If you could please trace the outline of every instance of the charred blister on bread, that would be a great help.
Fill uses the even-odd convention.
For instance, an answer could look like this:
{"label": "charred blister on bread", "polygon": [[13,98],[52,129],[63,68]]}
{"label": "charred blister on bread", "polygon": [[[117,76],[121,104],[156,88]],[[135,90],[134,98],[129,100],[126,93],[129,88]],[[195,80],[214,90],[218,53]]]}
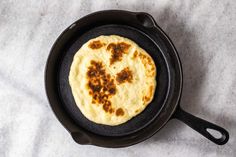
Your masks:
{"label": "charred blister on bread", "polygon": [[131,70],[130,71],[129,67],[127,67],[125,68],[118,73],[116,75],[116,80],[118,83],[119,84],[125,83],[126,82],[131,83],[133,79],[133,74]]}
{"label": "charred blister on bread", "polygon": [[[88,68],[87,75],[88,81],[87,86],[89,90],[89,93],[92,97],[92,104],[102,104],[103,106],[103,110],[108,113],[112,113],[116,110],[112,107],[111,101],[109,100],[112,96],[116,94],[116,86],[113,79],[110,74],[106,73],[104,66],[101,61],[96,61],[92,60],[90,61],[90,65]],[[118,72],[116,79],[118,83],[131,82],[132,80],[132,71],[130,71],[128,67],[124,68],[119,74]],[[122,108],[117,108],[115,114],[117,116],[123,116],[124,112]]]}
{"label": "charred blister on bread", "polygon": [[95,40],[95,41],[90,42],[88,46],[90,47],[88,48],[95,49],[99,49],[105,45],[105,43],[103,43],[99,40]]}
{"label": "charred blister on bread", "polygon": [[122,59],[123,54],[127,54],[129,49],[131,45],[128,44],[124,42],[119,42],[121,43],[110,43],[107,47],[107,49],[110,53],[111,51],[110,65],[111,65],[118,61],[121,61]]}
{"label": "charred blister on bread", "polygon": [[101,61],[97,61],[91,60],[90,65],[88,68],[87,75],[88,81],[87,86],[89,90],[89,93],[92,97],[92,103],[95,104],[102,104],[103,106],[104,111],[107,112],[111,113],[115,111],[114,110],[112,107],[111,101],[108,99],[112,96],[115,95],[116,91],[116,86],[114,83],[114,79],[111,78],[110,74],[106,73],[104,66]]}

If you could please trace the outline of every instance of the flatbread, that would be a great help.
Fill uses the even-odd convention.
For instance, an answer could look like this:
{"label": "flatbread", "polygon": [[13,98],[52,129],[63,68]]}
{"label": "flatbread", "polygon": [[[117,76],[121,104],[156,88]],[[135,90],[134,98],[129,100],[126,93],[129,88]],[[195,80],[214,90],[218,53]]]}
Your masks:
{"label": "flatbread", "polygon": [[156,86],[156,69],[154,61],[146,51],[141,48],[134,42],[129,39],[115,35],[108,36],[100,36],[90,40],[83,45],[74,56],[69,75],[69,82],[75,102],[84,116],[91,121],[100,124],[108,125],[112,126],[121,124],[126,122],[143,111],[152,100],[153,98]]}

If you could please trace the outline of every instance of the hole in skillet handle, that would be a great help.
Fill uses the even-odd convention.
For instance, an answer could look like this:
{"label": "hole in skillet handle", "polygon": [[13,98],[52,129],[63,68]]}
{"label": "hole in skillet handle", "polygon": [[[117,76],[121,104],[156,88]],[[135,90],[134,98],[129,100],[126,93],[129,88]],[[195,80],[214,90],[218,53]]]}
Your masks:
{"label": "hole in skillet handle", "polygon": [[206,131],[208,132],[213,136],[218,139],[222,138],[223,135],[219,132],[213,129],[209,128],[207,128]]}
{"label": "hole in skillet handle", "polygon": [[143,12],[139,12],[135,13],[136,15],[136,17],[140,24],[144,26],[145,27],[149,28],[157,26],[156,25],[156,23],[154,19],[150,14]]}
{"label": "hole in skillet handle", "polygon": [[[179,107],[178,107],[175,112],[172,118],[175,118],[183,122],[193,129],[198,132],[211,141],[219,145],[223,145],[227,143],[229,139],[229,133],[223,128],[214,124],[197,117],[194,116],[189,113],[186,112]],[[214,136],[216,132],[222,136]]]}

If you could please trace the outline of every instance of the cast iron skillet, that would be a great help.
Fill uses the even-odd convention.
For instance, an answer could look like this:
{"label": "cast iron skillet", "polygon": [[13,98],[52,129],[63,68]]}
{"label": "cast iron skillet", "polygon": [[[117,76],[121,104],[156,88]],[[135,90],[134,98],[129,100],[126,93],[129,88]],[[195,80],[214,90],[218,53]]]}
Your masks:
{"label": "cast iron skillet", "polygon": [[[216,144],[223,145],[228,141],[229,135],[226,130],[216,125],[194,116],[182,110],[179,104],[183,84],[181,63],[174,45],[149,14],[141,12],[133,12],[118,10],[108,10],[93,13],[78,20],[65,30],[59,37],[54,44],[48,58],[45,73],[45,80],[46,92],[52,109],[57,117],[64,127],[68,130],[75,141],[80,144],[88,144],[105,147],[123,147],[132,145],[140,142],[152,136],[164,126],[169,120],[174,118],[180,120]],[[90,39],[102,35],[111,35],[114,34],[129,38],[134,41],[149,53],[154,60],[157,68],[157,86],[153,100],[143,112],[126,123],[116,126],[109,126],[96,124],[86,119],[81,113],[74,101],[68,81],[68,77],[71,63],[74,55],[81,46]],[[216,138],[206,130],[211,129],[221,132],[221,138]]]}

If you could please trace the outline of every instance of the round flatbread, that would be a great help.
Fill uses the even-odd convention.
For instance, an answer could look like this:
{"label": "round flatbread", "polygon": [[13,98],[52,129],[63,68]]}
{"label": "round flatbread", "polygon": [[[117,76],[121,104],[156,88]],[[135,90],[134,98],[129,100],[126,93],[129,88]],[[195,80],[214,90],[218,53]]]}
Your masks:
{"label": "round flatbread", "polygon": [[69,75],[69,83],[71,87],[75,102],[84,116],[91,121],[100,124],[108,125],[112,126],[121,124],[126,122],[143,111],[153,98],[156,85],[156,69],[154,61],[146,51],[141,48],[134,42],[129,39],[115,35],[108,36],[100,36],[90,40],[83,45],[74,56]]}

